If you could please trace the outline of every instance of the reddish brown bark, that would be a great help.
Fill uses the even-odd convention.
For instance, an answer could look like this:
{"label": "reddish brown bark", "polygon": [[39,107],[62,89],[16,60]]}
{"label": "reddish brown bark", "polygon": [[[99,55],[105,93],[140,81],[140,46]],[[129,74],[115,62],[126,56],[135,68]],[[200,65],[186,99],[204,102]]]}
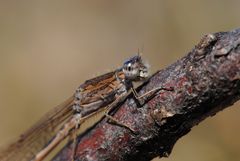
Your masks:
{"label": "reddish brown bark", "polygon": [[[115,118],[130,126],[136,130],[137,134],[133,134],[128,130],[122,127],[108,123],[105,118],[95,125],[94,127],[78,137],[79,141],[76,153],[76,160],[87,161],[101,161],[105,160],[114,161],[132,160],[147,161],[157,156],[164,157],[168,156],[177,140],[188,133],[192,127],[196,125],[209,116],[213,116],[219,111],[231,105],[240,98],[240,29],[229,32],[221,32],[204,36],[199,43],[194,49],[181,59],[163,70],[159,71],[150,78],[148,82],[144,83],[138,90],[140,94],[160,86],[169,87],[174,87],[174,91],[160,91],[150,98],[146,98],[146,103],[140,104],[131,94],[125,101],[119,105],[119,108],[114,115]],[[68,144],[55,156],[54,161],[65,161],[70,160],[72,152],[71,144]]]}

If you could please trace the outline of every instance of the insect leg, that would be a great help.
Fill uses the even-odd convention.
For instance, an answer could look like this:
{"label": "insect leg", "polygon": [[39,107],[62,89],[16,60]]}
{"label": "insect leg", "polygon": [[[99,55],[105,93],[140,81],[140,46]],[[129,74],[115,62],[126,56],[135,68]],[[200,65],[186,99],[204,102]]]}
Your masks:
{"label": "insect leg", "polygon": [[[53,140],[43,149],[37,154],[33,160],[34,161],[41,161],[62,141],[68,136],[70,131],[77,125],[75,124],[79,124],[78,119],[77,121],[76,117],[72,117],[74,118],[71,118],[68,122],[64,124],[63,128],[59,131]],[[81,124],[81,121],[80,122]]]}
{"label": "insect leg", "polygon": [[[105,116],[112,122],[120,126],[124,127],[128,129],[135,134],[136,134],[136,131],[134,129],[127,125],[121,122],[112,116],[111,117],[110,113],[112,110],[113,109],[117,107],[118,106],[116,106],[118,102],[123,98],[120,97],[117,99],[112,103],[106,107]],[[154,94],[159,91],[161,90],[172,91],[173,91],[173,89],[171,86],[170,88],[162,87],[155,88],[141,95],[140,96],[132,86],[131,91],[132,91],[134,96],[138,101],[142,101],[142,99],[146,96],[151,95],[152,93]]]}
{"label": "insect leg", "polygon": [[76,152],[77,142],[77,132],[81,123],[81,117],[82,119],[81,113],[78,113],[74,115],[75,119],[76,119],[76,123],[74,128],[73,131],[73,142],[72,155],[72,159],[70,160],[74,161],[75,156]]}
{"label": "insect leg", "polygon": [[118,120],[112,116],[111,117],[110,113],[112,110],[113,109],[117,107],[118,106],[116,106],[119,101],[121,98],[119,98],[117,99],[105,108],[106,109],[105,114],[106,117],[113,123],[126,128],[128,129],[135,134],[136,134],[136,131],[134,129]]}
{"label": "insect leg", "polygon": [[173,87],[168,88],[162,87],[158,87],[146,92],[147,93],[145,93],[141,95],[138,94],[136,90],[132,87],[131,86],[131,90],[135,98],[139,101],[141,101],[143,98],[144,97],[151,94],[152,92],[153,94],[153,95],[157,92],[161,90],[172,91],[174,90]]}
{"label": "insect leg", "polygon": [[74,161],[75,153],[76,153],[77,141],[77,131],[79,128],[81,120],[84,121],[82,120],[82,116],[81,114],[82,108],[80,104],[80,102],[82,98],[82,93],[83,89],[80,87],[76,89],[74,97],[75,97],[74,104],[72,108],[73,108],[73,110],[77,113],[74,116],[74,117],[76,121],[75,127],[73,129],[73,144],[72,142],[73,146],[72,153],[72,159],[70,160]]}

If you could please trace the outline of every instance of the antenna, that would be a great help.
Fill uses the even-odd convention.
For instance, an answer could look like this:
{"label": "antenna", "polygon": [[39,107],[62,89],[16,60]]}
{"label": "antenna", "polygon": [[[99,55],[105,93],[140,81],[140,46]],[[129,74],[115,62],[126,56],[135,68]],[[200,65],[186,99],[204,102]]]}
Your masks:
{"label": "antenna", "polygon": [[138,47],[137,56],[139,56],[140,57],[143,52],[144,48],[144,43],[141,48],[141,52],[139,48]]}

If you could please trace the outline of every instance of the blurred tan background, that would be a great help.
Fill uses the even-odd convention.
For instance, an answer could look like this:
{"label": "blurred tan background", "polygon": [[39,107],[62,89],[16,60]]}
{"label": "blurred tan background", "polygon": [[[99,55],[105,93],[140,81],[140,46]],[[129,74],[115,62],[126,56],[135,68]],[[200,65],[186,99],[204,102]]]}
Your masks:
{"label": "blurred tan background", "polygon": [[[165,67],[183,56],[190,51],[203,35],[211,32],[226,31],[240,27],[240,1],[234,0],[215,0],[209,1],[205,0],[197,1],[187,0],[183,1],[153,0],[94,0],[90,1],[64,0],[21,0],[0,0],[0,147],[15,138],[34,123],[48,110],[62,102],[72,94],[76,87],[83,81],[116,68],[127,58],[133,55],[144,46],[144,58],[150,61],[152,72]],[[161,159],[166,161],[240,161],[240,127],[238,123],[240,119],[240,104],[236,103],[233,108],[229,108],[219,113],[214,118],[209,118],[195,128],[187,135],[178,141],[172,153],[168,159]]]}

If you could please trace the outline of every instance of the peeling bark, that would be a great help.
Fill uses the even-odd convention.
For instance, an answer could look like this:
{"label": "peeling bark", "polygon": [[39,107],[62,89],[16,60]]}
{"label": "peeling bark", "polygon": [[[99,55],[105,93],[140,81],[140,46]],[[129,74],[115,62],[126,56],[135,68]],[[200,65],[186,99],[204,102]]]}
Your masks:
{"label": "peeling bark", "polygon": [[[227,32],[222,32],[205,35],[195,47],[184,57],[165,69],[157,72],[145,83],[136,90],[141,94],[160,86],[167,87],[173,87],[174,91],[159,91],[150,98],[145,98],[144,104],[139,103],[131,94],[124,102],[119,104],[118,110],[114,113],[114,117],[124,123],[136,130],[137,134],[134,134],[127,129],[107,122],[106,117],[85,133],[78,137],[78,142],[75,159],[83,161],[101,161],[105,160],[114,161],[148,161],[158,156],[163,157],[169,156],[177,140],[188,133],[192,127],[196,125],[208,117],[214,115],[219,111],[230,106],[239,99],[240,95],[240,29]],[[53,161],[66,161],[71,159],[72,150],[70,142],[54,157]]]}

